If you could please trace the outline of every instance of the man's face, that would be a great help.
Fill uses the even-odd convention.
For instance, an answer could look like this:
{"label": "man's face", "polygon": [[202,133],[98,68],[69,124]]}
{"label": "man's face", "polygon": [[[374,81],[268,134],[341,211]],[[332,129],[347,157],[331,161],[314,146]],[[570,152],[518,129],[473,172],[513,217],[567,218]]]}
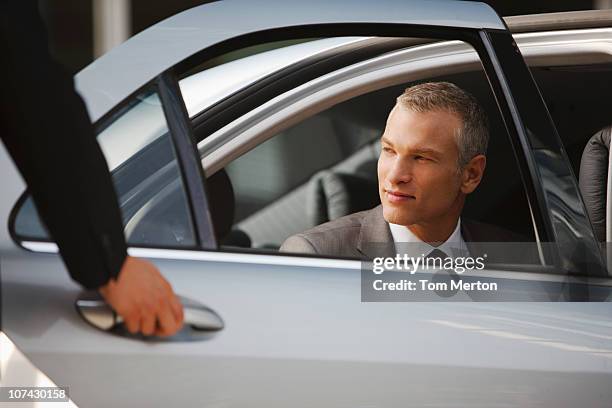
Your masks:
{"label": "man's face", "polygon": [[390,113],[384,133],[381,139],[382,149],[378,163],[379,190],[385,221],[401,225],[426,224],[450,217],[458,217],[463,206],[464,198],[462,191],[462,177],[458,169],[458,148],[455,134],[462,124],[460,119],[456,114],[439,110],[421,113],[412,111],[397,105]]}

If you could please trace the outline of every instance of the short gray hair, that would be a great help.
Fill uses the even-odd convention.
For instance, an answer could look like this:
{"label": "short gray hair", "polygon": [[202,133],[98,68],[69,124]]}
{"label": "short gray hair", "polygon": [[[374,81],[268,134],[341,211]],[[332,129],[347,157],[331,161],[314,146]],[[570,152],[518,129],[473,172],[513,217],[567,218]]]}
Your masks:
{"label": "short gray hair", "polygon": [[485,112],[474,96],[455,85],[448,82],[431,82],[415,85],[408,88],[397,99],[397,105],[419,113],[440,110],[451,112],[459,116],[463,123],[463,127],[457,131],[457,142],[459,153],[458,164],[461,169],[475,156],[481,154],[486,155],[489,137],[488,122]]}

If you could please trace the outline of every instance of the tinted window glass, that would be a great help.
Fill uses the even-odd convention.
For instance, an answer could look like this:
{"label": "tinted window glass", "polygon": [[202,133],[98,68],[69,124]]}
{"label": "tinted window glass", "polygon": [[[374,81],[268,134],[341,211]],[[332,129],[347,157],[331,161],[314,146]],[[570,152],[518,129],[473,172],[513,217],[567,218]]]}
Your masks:
{"label": "tinted window glass", "polygon": [[[122,111],[117,114],[112,122],[98,134],[98,139],[112,175],[122,213],[126,237],[129,244],[134,245],[176,247],[195,246],[195,241],[185,195],[170,136],[160,100],[155,91],[147,91],[133,99]],[[20,239],[48,240],[48,234],[39,219],[32,201],[29,197],[18,212],[15,222],[15,232]]]}

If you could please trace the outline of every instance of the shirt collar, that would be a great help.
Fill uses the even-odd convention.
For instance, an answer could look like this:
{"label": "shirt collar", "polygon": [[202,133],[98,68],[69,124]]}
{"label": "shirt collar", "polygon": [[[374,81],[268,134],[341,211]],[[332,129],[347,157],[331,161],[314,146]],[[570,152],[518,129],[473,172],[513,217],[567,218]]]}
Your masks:
{"label": "shirt collar", "polygon": [[[404,225],[401,225],[389,223],[389,227],[395,244],[399,243],[418,244],[420,245],[408,245],[407,247],[411,247],[415,248],[417,252],[422,252],[426,255],[436,247],[430,245],[422,241]],[[468,254],[467,247],[461,233],[461,220],[459,217],[456,227],[447,240],[439,246],[437,248],[450,256],[456,257]]]}

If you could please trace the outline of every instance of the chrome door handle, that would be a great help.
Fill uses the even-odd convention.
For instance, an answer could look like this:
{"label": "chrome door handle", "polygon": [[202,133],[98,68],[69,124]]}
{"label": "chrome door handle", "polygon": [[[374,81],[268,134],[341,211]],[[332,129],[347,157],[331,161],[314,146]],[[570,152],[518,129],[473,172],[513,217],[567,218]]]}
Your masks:
{"label": "chrome door handle", "polygon": [[[178,296],[184,308],[184,322],[183,327],[176,335],[165,338],[150,336],[159,340],[182,341],[187,341],[202,340],[209,337],[211,333],[219,331],[224,328],[224,323],[221,317],[213,310],[193,300]],[[99,329],[104,331],[127,336],[138,337],[147,337],[140,335],[131,335],[123,325],[123,320],[98,294],[91,296],[83,296],[78,298],[75,303],[77,311],[86,322]]]}

